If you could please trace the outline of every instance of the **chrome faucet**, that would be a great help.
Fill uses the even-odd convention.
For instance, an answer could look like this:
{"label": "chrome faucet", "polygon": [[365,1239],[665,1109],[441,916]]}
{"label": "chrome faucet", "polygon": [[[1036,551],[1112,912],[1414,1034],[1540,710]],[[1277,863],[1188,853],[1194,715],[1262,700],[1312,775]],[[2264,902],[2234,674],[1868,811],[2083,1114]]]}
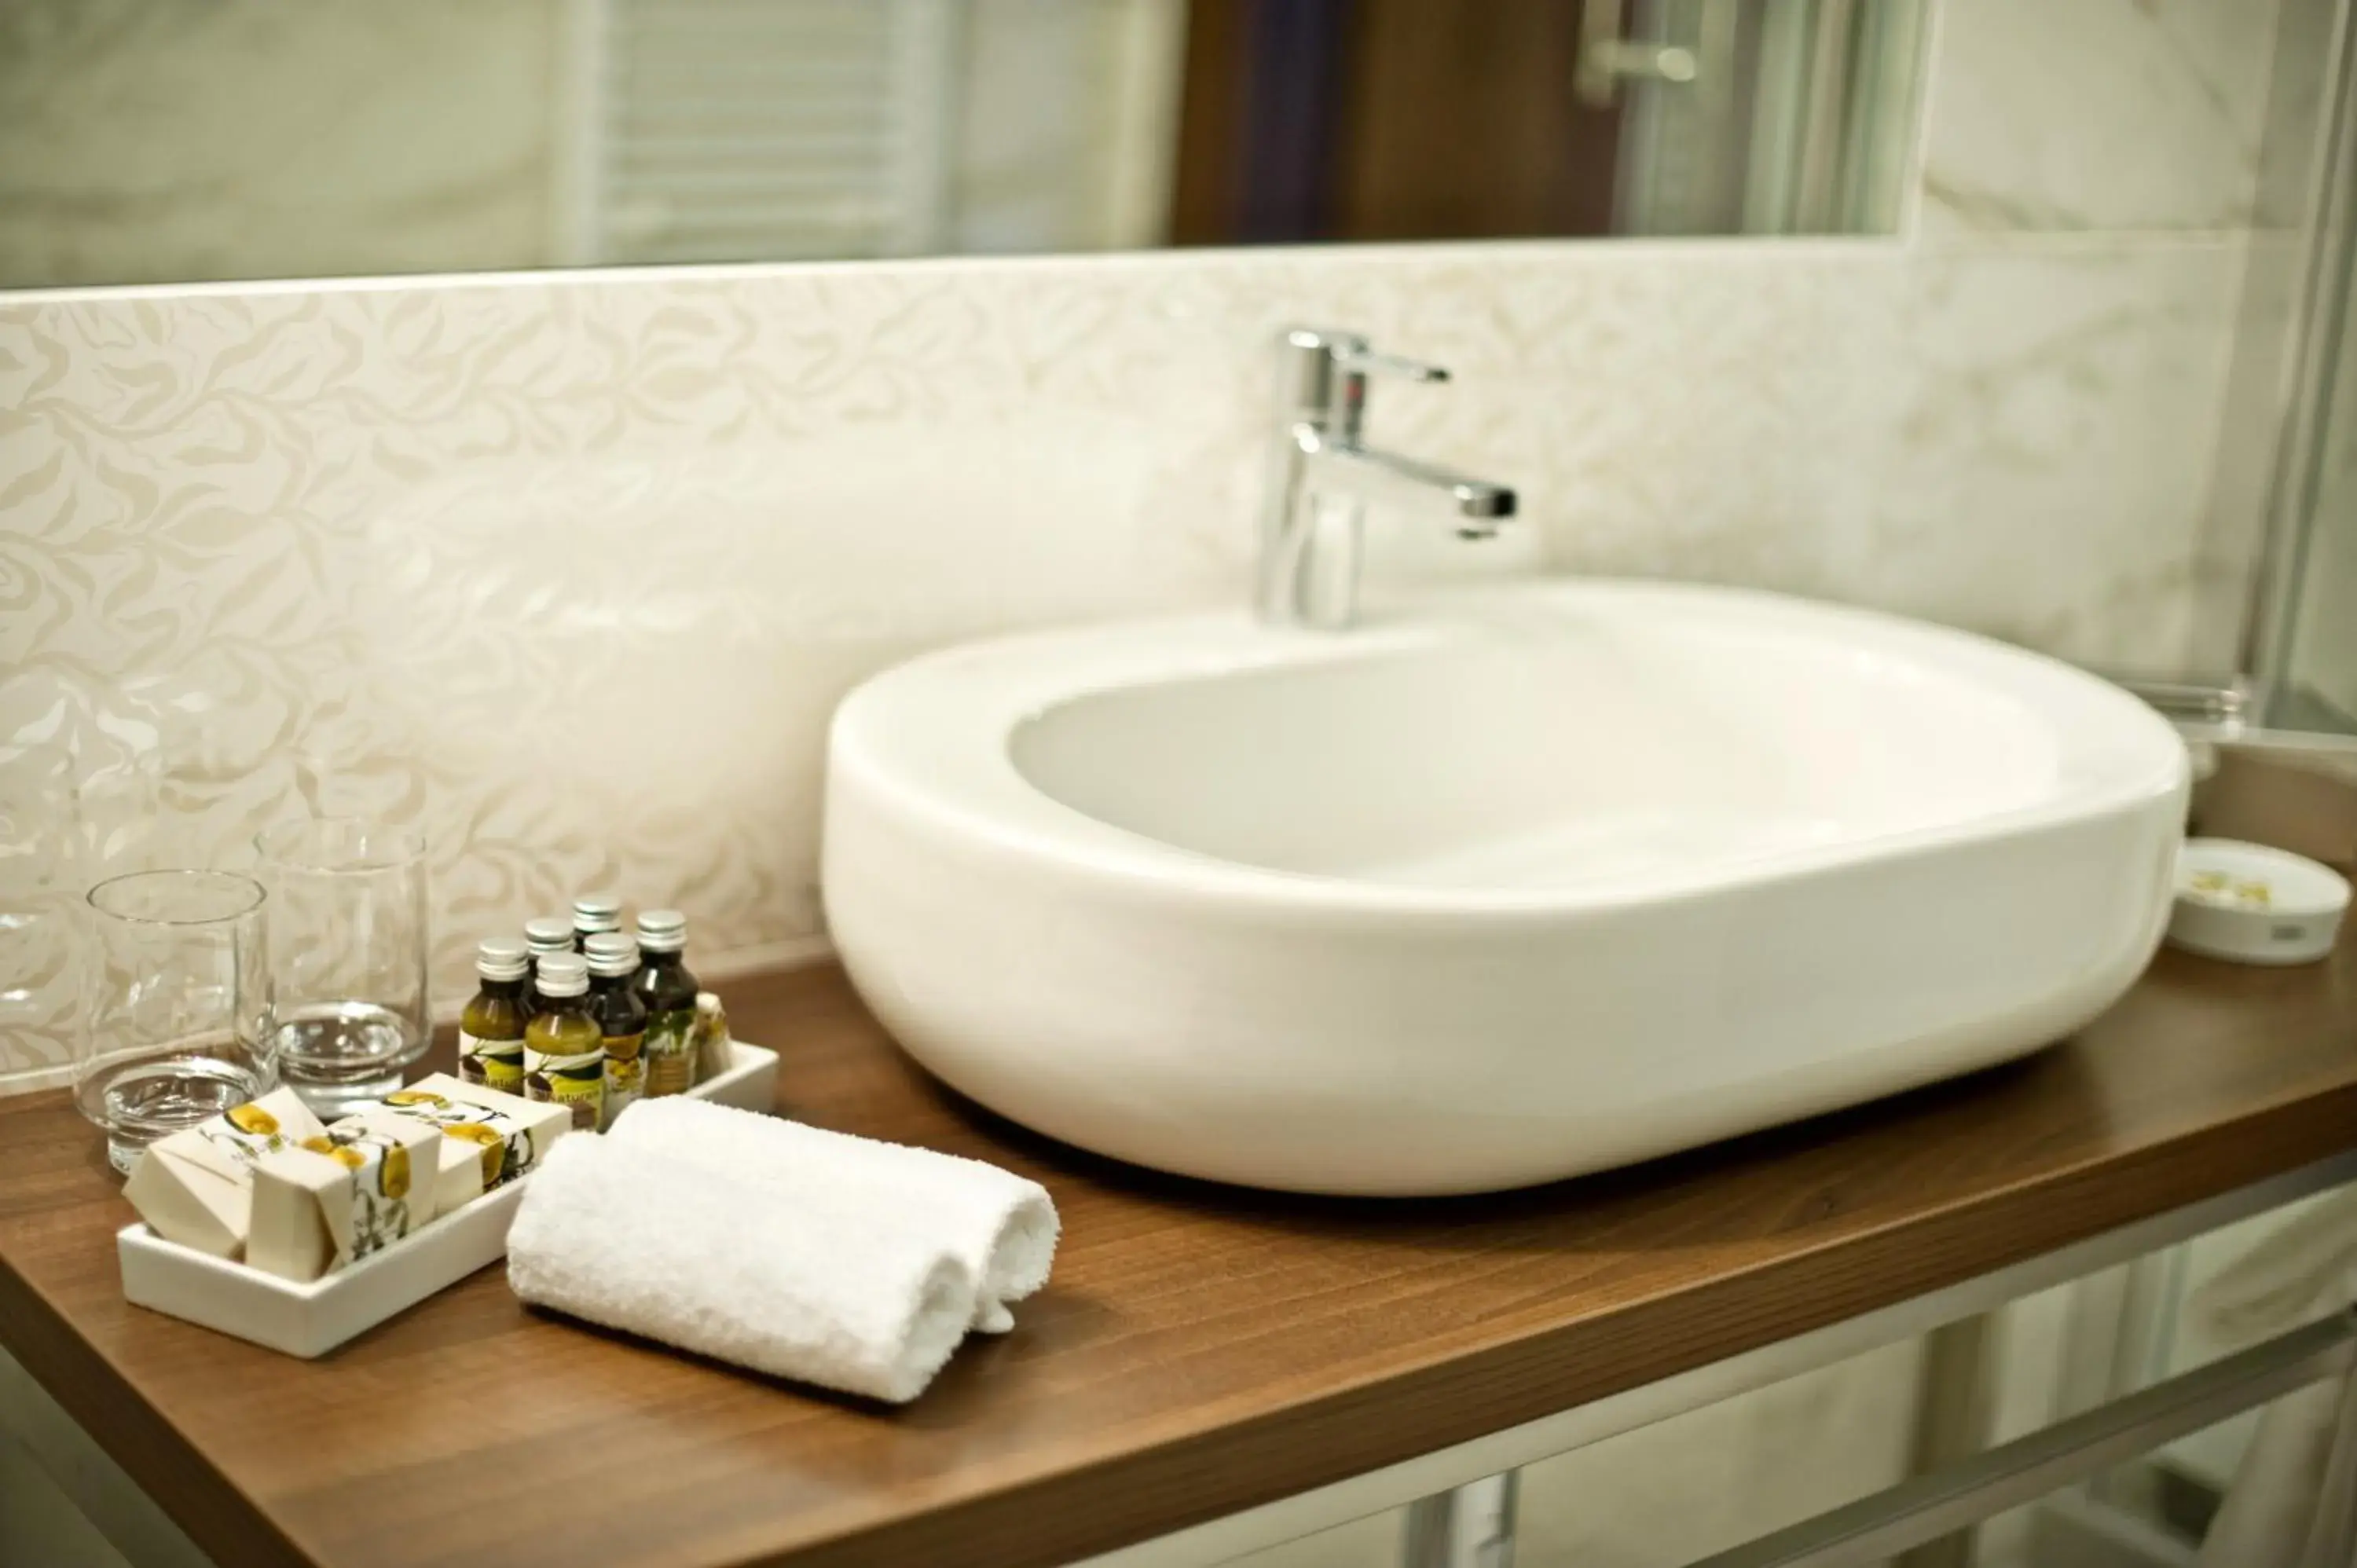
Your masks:
{"label": "chrome faucet", "polygon": [[1489,539],[1517,509],[1513,489],[1441,467],[1369,447],[1361,442],[1369,376],[1385,373],[1421,382],[1446,381],[1449,374],[1439,367],[1373,352],[1365,338],[1352,333],[1294,328],[1280,338],[1278,427],[1265,499],[1255,602],[1260,618],[1273,624],[1329,629],[1347,628],[1354,618],[1363,508],[1369,503],[1396,502],[1450,518],[1462,539]]}

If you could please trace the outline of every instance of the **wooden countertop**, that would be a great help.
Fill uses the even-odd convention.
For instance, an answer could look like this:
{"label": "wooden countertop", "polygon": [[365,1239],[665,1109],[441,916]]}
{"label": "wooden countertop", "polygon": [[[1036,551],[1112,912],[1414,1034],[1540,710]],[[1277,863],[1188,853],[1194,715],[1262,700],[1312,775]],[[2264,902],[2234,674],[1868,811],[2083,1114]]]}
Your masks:
{"label": "wooden countertop", "polygon": [[898,1055],[831,966],[728,988],[739,1034],[783,1051],[781,1107],[817,1123],[984,1156],[1038,1177],[1054,1192],[1066,1230],[1052,1283],[1004,1339],[970,1341],[924,1399],[899,1412],[816,1395],[525,1311],[493,1268],[309,1364],[125,1305],[120,1295],[112,1234],[131,1218],[93,1133],[59,1093],[0,1101],[0,1338],[198,1541],[228,1564],[898,1564],[996,1568],[1063,1562],[1323,1484],[1756,1348],[2344,1151],[2357,1144],[2357,960],[2349,945],[2324,965],[2270,972],[2165,953],[2129,996],[2080,1036],[2028,1061],[1908,1096],[1631,1169],[1501,1197],[1405,1203],[1302,1199],[1242,1192],[1131,1170],[1045,1142],[946,1094]]}

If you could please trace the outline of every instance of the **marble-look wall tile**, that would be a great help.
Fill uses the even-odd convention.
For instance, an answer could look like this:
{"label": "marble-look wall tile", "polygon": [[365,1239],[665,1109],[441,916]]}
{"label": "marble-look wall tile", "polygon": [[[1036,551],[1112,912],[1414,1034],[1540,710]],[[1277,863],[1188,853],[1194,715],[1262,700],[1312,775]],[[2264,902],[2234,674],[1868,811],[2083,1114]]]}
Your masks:
{"label": "marble-look wall tile", "polygon": [[[2240,247],[2227,241],[2133,247],[2072,241],[1924,254],[1883,242],[1449,248],[612,274],[551,280],[132,293],[0,300],[0,733],[63,736],[93,760],[141,750],[163,758],[168,842],[182,857],[231,858],[267,813],[328,794],[423,817],[433,843],[442,1001],[459,996],[470,942],[598,885],[692,911],[704,954],[772,950],[816,937],[819,771],[828,713],[849,685],[900,657],[960,638],[1061,620],[1242,605],[1248,575],[1273,334],[1293,319],[1349,322],[1460,372],[1446,390],[1383,389],[1377,436],[1516,482],[1528,500],[1520,542],[1486,550],[1389,519],[1373,540],[1377,586],[1430,564],[1706,577],[1889,605],[2099,662],[2167,666],[2179,652]],[[54,1064],[63,1042],[12,1035],[5,1069]]]}
{"label": "marble-look wall tile", "polygon": [[2301,589],[2297,600],[2288,674],[2291,683],[2310,692],[2341,714],[2357,718],[2357,312],[2344,315],[2315,458],[2310,531],[2304,556]]}
{"label": "marble-look wall tile", "polygon": [[1944,0],[1934,40],[1923,160],[1921,220],[1925,231],[2227,230],[2250,225],[2257,207],[2277,0]]}
{"label": "marble-look wall tile", "polygon": [[[1839,382],[1850,401],[1840,417],[1873,480],[1845,496],[1849,551],[1836,589],[1821,580],[1813,590],[1963,625],[2101,668],[2163,676],[2182,670],[2194,632],[2195,598],[2244,246],[2193,241],[2181,246],[2095,245],[1921,257],[1899,286],[1888,349],[1874,338],[1871,316],[1844,331],[1858,360]],[[1879,388],[1867,367],[1879,358],[1902,368],[1901,377]]]}
{"label": "marble-look wall tile", "polygon": [[2267,0],[2276,13],[2254,222],[2261,229],[2299,230],[2308,220],[2335,73],[2336,37],[2351,0]]}
{"label": "marble-look wall tile", "polygon": [[2280,231],[2257,231],[2248,240],[2201,543],[2198,556],[2186,670],[2205,680],[2218,681],[2245,668],[2244,643],[2276,489],[2287,381],[2297,359],[2308,246],[2303,236]]}
{"label": "marble-look wall tile", "polygon": [[1458,345],[1459,383],[1416,397],[1407,438],[1526,481],[1550,565],[1566,571],[1706,578],[1872,604],[1975,628],[2091,664],[2155,672],[2178,671],[2185,657],[2244,243],[2232,237],[2137,243],[2081,238],[1913,252],[1828,243],[1804,261],[1751,268],[1741,305],[1717,295],[1707,264],[1603,268],[1583,279],[1523,279],[1512,296],[1531,316],[1508,319],[1445,290],[1410,301],[1399,334],[1410,341]]}
{"label": "marble-look wall tile", "polygon": [[555,111],[556,23],[565,0],[407,0],[404,3],[285,6],[267,0],[21,0],[0,10],[0,275],[15,286],[533,266],[553,260],[560,157]]}

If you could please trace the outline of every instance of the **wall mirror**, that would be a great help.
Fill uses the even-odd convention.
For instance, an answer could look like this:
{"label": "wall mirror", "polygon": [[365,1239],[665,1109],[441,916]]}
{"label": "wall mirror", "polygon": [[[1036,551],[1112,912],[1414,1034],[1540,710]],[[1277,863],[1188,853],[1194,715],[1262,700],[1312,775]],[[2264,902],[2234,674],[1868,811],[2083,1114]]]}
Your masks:
{"label": "wall mirror", "polygon": [[1088,251],[1176,245],[1585,236],[1891,232],[1918,142],[1928,0],[20,0],[0,10],[0,287],[649,263]]}

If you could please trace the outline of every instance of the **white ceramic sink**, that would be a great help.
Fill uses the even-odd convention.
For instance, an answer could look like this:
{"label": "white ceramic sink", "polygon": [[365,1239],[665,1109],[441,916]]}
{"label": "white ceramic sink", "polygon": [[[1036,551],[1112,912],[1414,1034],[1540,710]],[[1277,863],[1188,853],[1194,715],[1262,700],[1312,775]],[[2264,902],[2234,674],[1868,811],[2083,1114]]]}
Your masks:
{"label": "white ceramic sink", "polygon": [[2073,1031],[2133,983],[2163,931],[2188,781],[2184,747],[2164,721],[2123,692],[2062,664],[1956,631],[1773,596],[1692,586],[1578,582],[1484,590],[1341,634],[1274,631],[1236,616],[1128,624],[976,644],[921,659],[872,680],[845,702],[832,733],[824,857],[826,907],[842,957],[862,994],[909,1052],[960,1091],[1052,1136],[1154,1167],[1257,1186],[1365,1195],[1507,1187],[1633,1161],[2018,1057]]}

